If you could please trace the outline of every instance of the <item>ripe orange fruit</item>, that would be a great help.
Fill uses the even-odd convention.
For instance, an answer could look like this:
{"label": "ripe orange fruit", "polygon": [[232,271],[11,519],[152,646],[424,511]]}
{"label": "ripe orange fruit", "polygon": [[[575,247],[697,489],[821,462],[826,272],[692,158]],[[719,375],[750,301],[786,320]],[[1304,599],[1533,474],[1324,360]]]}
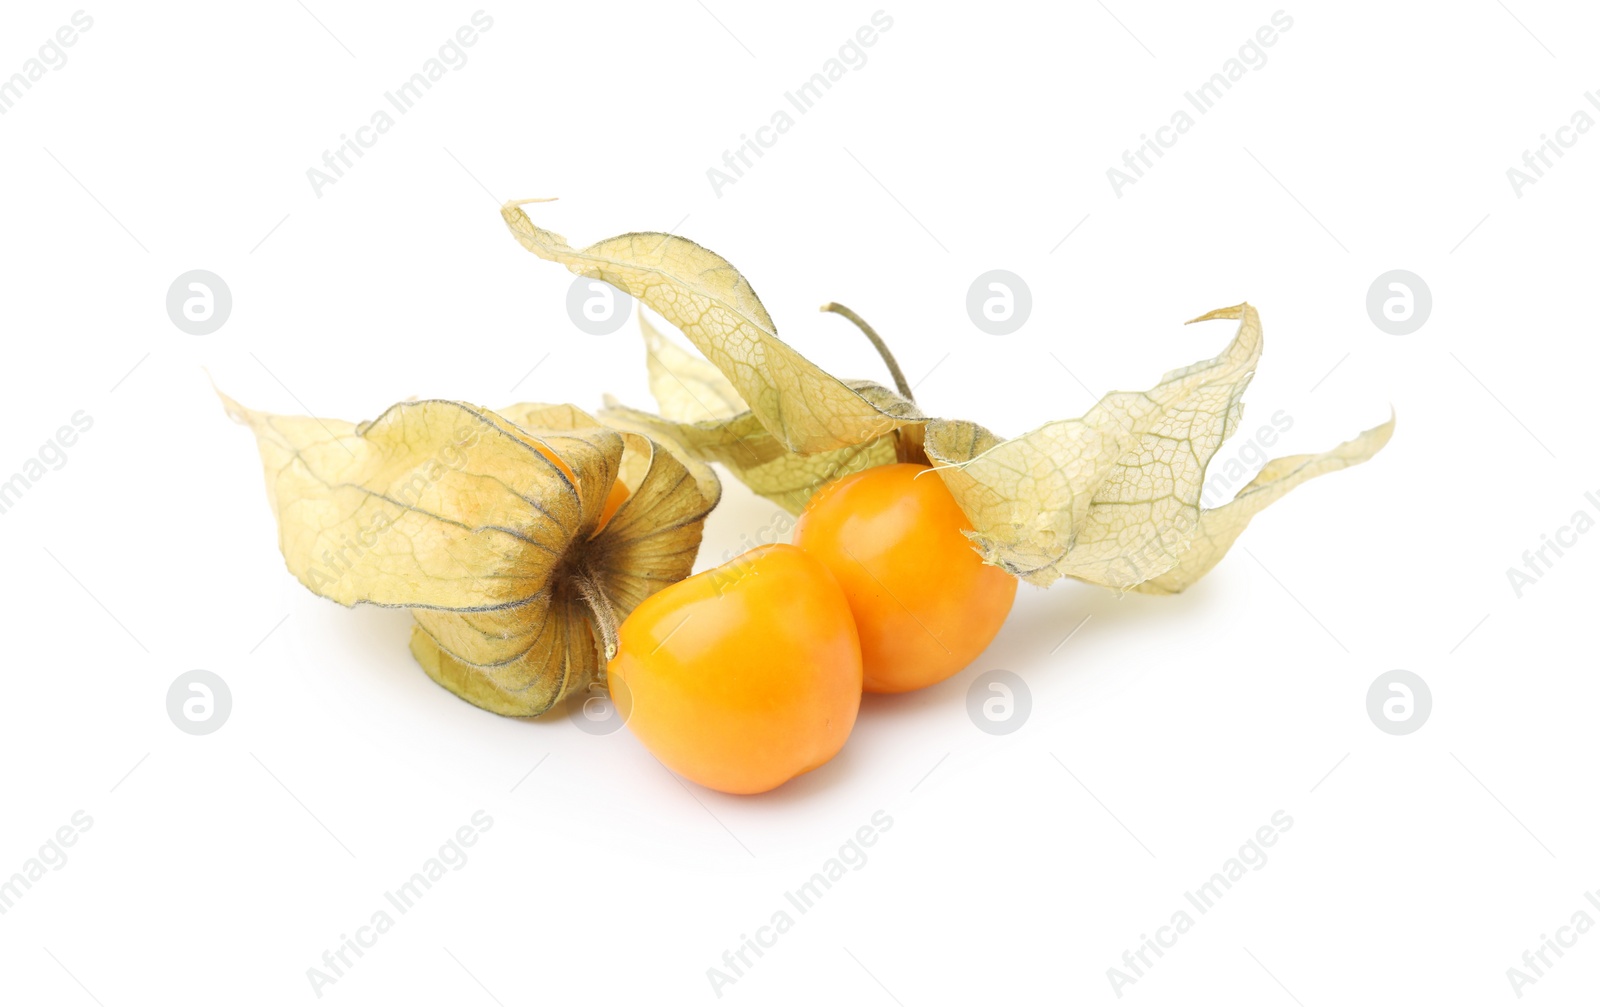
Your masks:
{"label": "ripe orange fruit", "polygon": [[995,637],[1013,605],[1018,580],[1001,569],[984,563],[963,533],[972,527],[938,475],[926,466],[903,463],[872,468],[834,481],[812,497],[797,524],[792,541],[831,569],[849,602],[860,636],[866,692],[904,692],[942,681],[969,665]]}
{"label": "ripe orange fruit", "polygon": [[752,549],[724,566],[687,578],[648,597],[620,624],[617,655],[608,663],[608,682],[612,700],[635,736],[670,769],[706,787],[733,794],[760,794],[827,762],[840,750],[852,729],[859,708],[862,679],[861,653],[850,607],[825,565],[791,545],[777,544]]}
{"label": "ripe orange fruit", "polygon": [[629,496],[629,492],[622,480],[618,479],[613,484],[604,503],[593,534],[598,535],[605,527]]}

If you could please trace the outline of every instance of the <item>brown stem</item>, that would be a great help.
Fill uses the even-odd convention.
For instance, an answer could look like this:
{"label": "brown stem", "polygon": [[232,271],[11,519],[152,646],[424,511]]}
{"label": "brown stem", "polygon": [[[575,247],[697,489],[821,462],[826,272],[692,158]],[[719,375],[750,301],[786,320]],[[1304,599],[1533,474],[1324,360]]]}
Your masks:
{"label": "brown stem", "polygon": [[618,649],[618,622],[615,609],[601,588],[598,579],[587,566],[583,565],[571,573],[571,579],[589,610],[592,624],[600,640],[606,662],[615,657]]}
{"label": "brown stem", "polygon": [[821,310],[841,315],[856,325],[870,341],[885,363],[900,394],[908,401],[914,402],[912,391],[894,356],[885,343],[872,327],[853,310],[836,302],[830,302],[822,306]]}
{"label": "brown stem", "polygon": [[895,429],[897,462],[927,466],[931,464],[927,456],[924,444],[925,428],[923,424],[912,424]]}

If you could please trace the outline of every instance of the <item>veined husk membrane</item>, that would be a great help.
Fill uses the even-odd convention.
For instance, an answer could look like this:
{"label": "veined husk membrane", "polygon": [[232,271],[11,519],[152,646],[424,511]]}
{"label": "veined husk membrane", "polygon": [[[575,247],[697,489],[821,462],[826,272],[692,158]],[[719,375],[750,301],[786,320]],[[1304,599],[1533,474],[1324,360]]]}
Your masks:
{"label": "veined husk membrane", "polygon": [[815,491],[832,478],[896,460],[925,460],[934,466],[974,528],[968,535],[984,560],[1040,587],[1068,577],[1123,591],[1181,592],[1217,564],[1256,513],[1306,480],[1371,459],[1391,438],[1395,416],[1328,451],[1273,460],[1231,502],[1209,510],[1200,503],[1206,468],[1241,420],[1243,396],[1261,356],[1263,335],[1259,315],[1248,303],[1217,309],[1192,320],[1237,319],[1235,336],[1219,355],[1170,372],[1147,391],[1109,393],[1081,417],[1052,422],[1014,438],[1002,438],[973,422],[925,417],[910,399],[875,383],[835,379],[784,342],[748,280],[725,259],[688,239],[664,233],[629,233],[575,250],[564,238],[533,223],[519,202],[504,205],[501,214],[516,241],[536,255],[623,290],[675,325],[703,357],[678,347],[641,318],[650,386],[660,411],[654,413],[609,402],[599,418],[625,429],[644,431],[699,460],[719,462],[754,491],[797,514]]}
{"label": "veined husk membrane", "polygon": [[[408,608],[414,615],[411,652],[433,680],[473,704],[509,716],[535,716],[598,679],[615,641],[615,625],[649,594],[688,575],[699,546],[704,518],[720,497],[720,484],[706,465],[675,453],[642,434],[612,429],[570,405],[521,404],[496,411],[441,399],[399,403],[368,424],[251,411],[224,396],[229,413],[256,434],[284,558],[290,571],[311,591],[342,604]],[[613,484],[621,479],[628,498],[601,527],[602,509]]]}

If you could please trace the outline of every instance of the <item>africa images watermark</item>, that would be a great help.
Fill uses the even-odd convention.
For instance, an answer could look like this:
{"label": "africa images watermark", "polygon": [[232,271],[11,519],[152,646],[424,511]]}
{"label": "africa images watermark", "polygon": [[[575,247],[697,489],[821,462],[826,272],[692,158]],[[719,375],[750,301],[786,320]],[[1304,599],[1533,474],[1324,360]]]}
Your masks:
{"label": "africa images watermark", "polygon": [[1293,428],[1294,418],[1281,408],[1270,417],[1270,425],[1264,425],[1257,429],[1251,437],[1236,447],[1231,458],[1220,464],[1213,464],[1207,469],[1200,500],[1201,505],[1208,509],[1218,507],[1232,500],[1237,492],[1267,463],[1271,456],[1267,449],[1275,446],[1280,436]]}
{"label": "africa images watermark", "polygon": [[79,410],[70,416],[70,425],[64,424],[40,448],[36,455],[25,459],[17,472],[0,482],[0,514],[7,514],[16,506],[26,492],[44,478],[49,472],[63,469],[68,461],[68,450],[77,444],[79,437],[93,427],[95,419],[83,410]]}
{"label": "africa images watermark", "polygon": [[0,81],[0,116],[9,113],[18,100],[51,70],[61,70],[69,60],[64,50],[76,44],[81,34],[86,33],[94,26],[94,20],[81,9],[71,15],[69,23],[62,26],[38,48],[36,56],[26,59],[19,71]]}
{"label": "africa images watermark", "polygon": [[1242,484],[1259,473],[1269,457],[1267,449],[1276,444],[1280,436],[1293,428],[1294,418],[1284,410],[1279,410],[1272,415],[1270,424],[1259,427],[1252,436],[1237,447],[1227,461],[1210,460],[1205,469],[1200,498],[1192,504],[1183,506],[1158,526],[1154,534],[1145,537],[1104,567],[1105,584],[1121,594],[1172,569],[1185,551],[1192,547],[1203,513],[1232,501],[1243,488]]}
{"label": "africa images watermark", "polygon": [[722,164],[726,171],[714,166],[707,169],[706,174],[715,195],[720,199],[724,188],[735,184],[755,162],[752,158],[759,159],[797,124],[796,115],[806,115],[826,93],[851,70],[859,70],[869,61],[865,49],[876,44],[881,33],[887,33],[895,22],[884,10],[878,10],[871,15],[869,23],[861,26],[839,46],[836,57],[827,58],[819,71],[791,91],[786,91],[783,96],[787,107],[781,105],[770,114],[768,123],[753,130],[754,136],[741,134],[739,146],[724,152]]}
{"label": "africa images watermark", "polygon": [[[1282,834],[1292,829],[1294,821],[1283,809],[1272,813],[1269,823],[1262,826],[1238,849],[1237,854],[1225,861],[1220,871],[1215,873],[1192,892],[1183,892],[1183,898],[1201,916],[1208,914],[1232,887],[1250,872],[1260,870],[1269,862],[1265,848],[1275,846]],[[1121,966],[1108,968],[1106,974],[1115,995],[1120,999],[1126,988],[1145,976],[1157,960],[1177,944],[1179,938],[1193,928],[1196,920],[1185,907],[1172,914],[1168,924],[1156,928],[1155,935],[1141,934],[1135,949],[1123,951]]]}
{"label": "africa images watermark", "polygon": [[1540,546],[1523,551],[1523,568],[1510,567],[1506,568],[1506,576],[1516,598],[1520,600],[1523,596],[1525,589],[1535,584],[1553,569],[1555,562],[1564,556],[1567,550],[1575,547],[1586,534],[1597,526],[1597,517],[1600,513],[1600,492],[1586,492],[1585,501],[1592,510],[1581,507],[1572,514],[1568,522],[1549,533],[1542,533]]}
{"label": "africa images watermark", "polygon": [[320,966],[308,967],[306,976],[316,997],[320,1000],[326,988],[337,983],[365,953],[376,945],[379,938],[393,927],[398,917],[406,915],[449,872],[461,871],[469,861],[466,849],[476,845],[481,835],[492,828],[494,820],[485,810],[477,810],[471,815],[469,824],[459,827],[417,871],[393,890],[383,892],[384,905],[373,912],[367,923],[356,928],[353,936],[341,932],[336,948],[323,951]]}
{"label": "africa images watermark", "polygon": [[[1269,62],[1265,50],[1278,42],[1280,35],[1292,29],[1295,20],[1280,9],[1271,15],[1269,24],[1263,25],[1239,47],[1237,56],[1228,58],[1219,71],[1182,97],[1200,115],[1206,115],[1228,91],[1251,70],[1259,70]],[[1159,159],[1195,126],[1197,120],[1181,106],[1171,114],[1169,123],[1156,129],[1154,138],[1141,133],[1141,143],[1130,151],[1124,150],[1121,167],[1114,166],[1107,169],[1107,177],[1117,197],[1122,198],[1124,189],[1135,184],[1155,162],[1152,158]]]}
{"label": "africa images watermark", "polygon": [[[1575,146],[1579,137],[1594,128],[1597,120],[1581,107],[1571,114],[1568,124],[1557,128],[1553,138],[1548,134],[1541,134],[1541,144],[1523,153],[1522,168],[1514,167],[1508,168],[1506,174],[1517,198],[1522,198],[1524,189],[1537,183],[1555,164],[1552,155],[1558,160],[1565,156],[1565,151]],[[1600,110],[1600,96],[1593,92],[1585,92],[1583,97],[1595,110]]]}
{"label": "africa images watermark", "polygon": [[868,824],[863,825],[809,878],[792,891],[783,892],[785,905],[772,913],[767,924],[757,927],[754,935],[742,934],[736,948],[724,951],[720,967],[714,966],[707,969],[706,974],[715,995],[721,999],[726,988],[737,983],[755,963],[777,944],[779,938],[793,928],[796,917],[788,911],[792,907],[800,917],[808,912],[840,881],[852,871],[860,871],[868,862],[867,848],[875,845],[883,834],[894,826],[893,818],[881,809],[872,813]]}
{"label": "africa images watermark", "polygon": [[[382,97],[398,116],[411,111],[426,93],[451,70],[460,70],[469,62],[465,50],[478,42],[480,33],[489,32],[495,24],[492,17],[480,9],[471,15],[469,24],[462,26],[438,48],[437,55],[426,60],[419,71],[391,91],[386,91]],[[324,189],[333,185],[395,125],[397,119],[381,106],[371,113],[368,123],[355,129],[354,137],[341,132],[340,144],[324,153],[321,167],[308,167],[306,174],[315,195],[321,199]]]}
{"label": "africa images watermark", "polygon": [[84,810],[76,810],[70,817],[69,821],[58,828],[39,848],[36,855],[26,860],[19,871],[0,882],[0,915],[4,915],[15,907],[16,903],[39,881],[46,877],[46,869],[59,872],[68,862],[66,848],[75,845],[80,837],[94,825],[93,819]]}
{"label": "africa images watermark", "polygon": [[405,482],[397,481],[386,501],[398,507],[397,511],[378,509],[353,538],[341,532],[339,547],[323,550],[321,567],[313,563],[306,572],[306,585],[318,593],[326,586],[334,584],[355,569],[358,561],[373,551],[400,519],[417,508],[425,493],[449,471],[461,472],[465,469],[468,449],[478,442],[481,432],[475,427],[462,427],[454,431],[452,440],[411,471]]}
{"label": "africa images watermark", "polygon": [[[1526,987],[1536,984],[1556,962],[1551,959],[1552,953],[1557,961],[1564,956],[1566,951],[1574,947],[1578,939],[1595,927],[1595,920],[1586,909],[1580,908],[1571,917],[1567,924],[1557,928],[1554,937],[1544,933],[1540,933],[1540,941],[1535,950],[1524,950],[1519,965],[1506,969],[1506,976],[1517,998],[1522,999]],[[1600,911],[1600,891],[1584,891],[1583,897],[1595,910]]]}

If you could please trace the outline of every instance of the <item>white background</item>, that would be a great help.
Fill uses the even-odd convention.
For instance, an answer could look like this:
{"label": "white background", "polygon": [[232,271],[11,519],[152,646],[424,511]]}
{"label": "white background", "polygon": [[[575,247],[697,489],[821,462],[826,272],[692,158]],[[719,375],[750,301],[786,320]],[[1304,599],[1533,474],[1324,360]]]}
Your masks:
{"label": "white background", "polygon": [[[1281,808],[1293,829],[1121,999],[1148,1004],[1498,1004],[1517,1000],[1506,972],[1598,889],[1592,629],[1600,534],[1587,535],[1518,599],[1505,574],[1600,491],[1593,433],[1596,131],[1518,197],[1505,172],[1587,102],[1600,17],[1553,1],[1306,5],[1256,68],[1119,199],[1105,173],[1272,18],[1274,4],[996,3],[886,7],[894,26],[743,178],[717,195],[705,175],[879,8],[824,0],[787,8],[724,0],[486,7],[494,27],[342,180],[316,194],[306,174],[472,16],[475,5],[282,2],[88,8],[94,27],[0,119],[0,323],[5,349],[0,479],[21,468],[77,409],[95,425],[0,521],[6,611],[0,876],[16,871],[80,808],[94,825],[0,920],[0,997],[11,1003],[313,1003],[307,973],[480,808],[494,819],[470,856],[321,996],[326,1003],[716,1003],[708,973],[880,809],[893,828],[721,998],[763,1004],[1116,1003],[1108,971]],[[1398,411],[1395,441],[1373,463],[1308,484],[1259,519],[1217,571],[1180,598],[1124,598],[1076,582],[1021,592],[1009,625],[973,668],[923,693],[867,699],[847,749],[826,767],[761,798],[732,798],[679,783],[626,732],[593,738],[564,720],[513,722],[471,708],[431,683],[408,656],[406,613],[344,609],[309,595],[282,568],[252,438],[225,418],[205,374],[249,406],[360,420],[407,396],[649,404],[636,330],[587,337],[566,316],[567,273],[517,248],[495,212],[501,199],[559,195],[536,218],[581,244],[628,230],[677,230],[726,255],[752,280],[788,341],[844,376],[884,378],[868,346],[816,305],[835,298],[862,312],[897,348],[925,409],[1015,434],[1219,350],[1233,323],[1182,328],[1181,320],[1246,298],[1261,309],[1267,344],[1241,435],[1282,408],[1295,422],[1276,452],[1320,451]],[[984,336],[965,315],[967,285],[1000,267],[1031,285],[1034,314],[1013,336]],[[1432,289],[1433,316],[1408,337],[1379,332],[1364,306],[1373,278],[1396,267],[1419,273]],[[1402,667],[1432,686],[1432,718],[1405,738],[1379,732],[1364,707],[1373,678]],[[192,738],[167,719],[167,686],[195,667],[227,680],[234,711],[218,733]],[[173,278],[200,267],[227,280],[234,312],[212,336],[179,332],[163,307]],[[1021,731],[993,738],[967,719],[968,685],[994,667],[1023,675],[1034,706]],[[36,2],[0,12],[0,76],[15,73],[77,8]],[[1529,1003],[1578,1004],[1600,984],[1600,935],[1589,934],[1522,994]],[[708,567],[779,514],[730,480],[701,555]]]}

